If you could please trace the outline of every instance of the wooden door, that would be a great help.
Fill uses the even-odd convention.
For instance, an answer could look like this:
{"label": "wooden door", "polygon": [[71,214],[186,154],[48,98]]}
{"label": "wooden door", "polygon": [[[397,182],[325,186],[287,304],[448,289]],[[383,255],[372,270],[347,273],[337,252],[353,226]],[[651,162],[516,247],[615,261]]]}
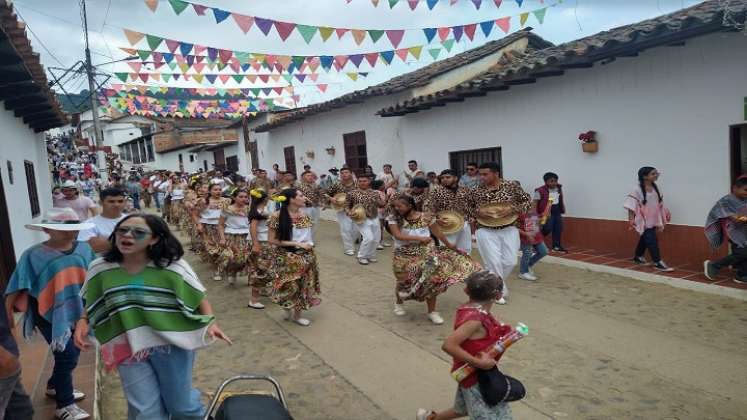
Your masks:
{"label": "wooden door", "polygon": [[226,162],[225,161],[224,149],[220,149],[216,150],[213,152],[214,156],[214,161],[215,169],[222,170],[224,170]]}
{"label": "wooden door", "polygon": [[7,202],[5,198],[2,174],[0,174],[0,286],[4,289],[16,265],[15,254],[14,250],[7,206]]}
{"label": "wooden door", "polygon": [[284,151],[285,167],[287,172],[291,172],[297,177],[296,163],[295,158],[295,150],[294,146],[284,147]]}
{"label": "wooden door", "polygon": [[357,175],[364,173],[365,168],[368,164],[367,157],[366,139],[365,130],[352,133],[344,134],[343,136],[345,155],[345,161],[348,167]]}
{"label": "wooden door", "polygon": [[500,147],[490,148],[468,150],[449,152],[450,164],[450,169],[457,171],[460,176],[465,173],[466,166],[470,163],[476,163],[478,166],[483,163],[494,162],[498,164],[501,169],[501,173],[503,172],[501,148]]}
{"label": "wooden door", "polygon": [[730,126],[730,142],[731,178],[732,186],[736,179],[740,176],[747,173],[747,146],[747,124],[743,125]]}

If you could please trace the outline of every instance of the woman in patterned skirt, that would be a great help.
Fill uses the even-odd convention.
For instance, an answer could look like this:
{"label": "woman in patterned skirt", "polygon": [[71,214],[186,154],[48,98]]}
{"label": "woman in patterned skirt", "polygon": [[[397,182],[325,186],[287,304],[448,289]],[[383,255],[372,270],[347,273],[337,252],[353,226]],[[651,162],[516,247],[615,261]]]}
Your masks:
{"label": "woman in patterned skirt", "polygon": [[179,230],[181,226],[181,221],[185,215],[185,210],[184,203],[186,184],[180,176],[173,174],[171,177],[171,182],[169,187],[170,203],[169,222],[176,227],[174,230]]}
{"label": "woman in patterned skirt", "polygon": [[219,219],[222,213],[230,204],[230,199],[222,197],[222,188],[220,184],[214,183],[210,183],[208,189],[208,196],[198,201],[196,207],[200,214],[197,229],[202,237],[203,247],[203,251],[201,254],[203,260],[212,264],[217,268],[212,279],[218,281],[222,280],[222,277],[217,269],[218,263],[218,258],[221,253],[221,248],[219,242],[218,227]]}
{"label": "woman in patterned skirt", "polygon": [[[455,244],[450,243],[433,219],[415,210],[416,204],[414,198],[408,195],[402,195],[393,202],[398,217],[389,217],[388,223],[395,241],[395,249],[393,259],[393,269],[396,280],[396,303],[393,311],[398,317],[407,314],[402,306],[404,300],[414,300],[427,302],[428,318],[438,326],[444,322],[439,313],[435,311],[437,296],[445,292],[451,285],[461,282],[474,272],[482,269],[478,263],[456,249]],[[435,236],[443,245],[437,247],[433,242],[431,235]]]}
{"label": "woman in patterned skirt", "polygon": [[251,252],[248,267],[249,285],[252,287],[250,301],[248,307],[256,309],[264,309],[265,307],[259,300],[260,295],[268,296],[270,292],[268,289],[272,287],[272,278],[269,274],[275,253],[275,248],[268,244],[268,230],[267,221],[269,216],[267,212],[268,196],[267,192],[261,189],[255,189],[250,191],[251,201],[248,217],[250,225],[250,230]]}
{"label": "woman in patterned skirt", "polygon": [[221,215],[219,219],[218,229],[219,241],[222,251],[219,255],[218,266],[221,276],[228,279],[229,284],[234,284],[238,275],[246,272],[247,265],[249,258],[249,244],[247,239],[249,232],[248,206],[249,194],[245,189],[238,189],[233,193],[234,201]]}
{"label": "woman in patterned skirt", "polygon": [[302,317],[302,312],[320,304],[320,289],[316,256],[313,249],[312,230],[312,221],[302,210],[306,204],[306,198],[298,189],[290,188],[282,191],[276,196],[275,201],[280,203],[280,209],[271,215],[268,221],[269,233],[269,243],[278,247],[271,271],[273,277],[272,300],[286,310],[286,318],[302,326],[308,326],[311,322],[307,319]]}
{"label": "woman in patterned skirt", "polygon": [[186,216],[184,222],[183,227],[190,239],[190,250],[201,256],[203,249],[202,237],[197,228],[199,224],[200,212],[198,209],[198,204],[201,200],[203,203],[208,192],[207,184],[202,183],[198,178],[192,180],[190,189],[186,192],[184,201]]}

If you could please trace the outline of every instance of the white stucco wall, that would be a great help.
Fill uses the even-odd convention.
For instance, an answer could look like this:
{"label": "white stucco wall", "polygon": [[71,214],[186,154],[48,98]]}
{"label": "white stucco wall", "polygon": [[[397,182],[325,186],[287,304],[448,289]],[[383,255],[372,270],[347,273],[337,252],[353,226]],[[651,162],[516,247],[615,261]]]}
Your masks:
{"label": "white stucco wall", "polygon": [[[407,159],[416,158],[427,168],[445,168],[449,167],[448,152],[501,146],[505,177],[519,180],[528,191],[542,184],[542,174],[547,171],[557,172],[565,188],[569,216],[621,220],[627,217],[621,206],[623,198],[636,183],[636,172],[640,166],[656,166],[663,174],[658,183],[673,214],[673,223],[698,226],[703,224],[708,211],[716,199],[730,190],[729,125],[743,122],[743,101],[747,94],[747,36],[733,33],[711,35],[688,41],[684,47],[662,47],[643,52],[637,58],[621,58],[610,64],[589,69],[572,70],[560,77],[540,79],[535,84],[513,87],[509,90],[397,118],[385,118],[383,124],[391,126],[398,122],[404,151],[396,162],[401,166]],[[598,133],[599,150],[597,154],[582,153],[577,134],[593,129]],[[335,119],[332,113],[324,117],[329,121]]]}
{"label": "white stucco wall", "polygon": [[[258,139],[258,148],[260,167],[268,169],[275,163],[279,164],[281,169],[285,169],[284,147],[295,146],[296,166],[300,174],[304,165],[308,164],[317,172],[324,172],[332,166],[341,167],[345,162],[343,134],[365,130],[366,136],[368,162],[376,172],[380,171],[383,164],[402,161],[402,142],[398,129],[398,121],[394,119],[385,119],[374,116],[375,112],[395,100],[390,97],[372,99],[360,104],[356,104],[310,117],[301,121],[277,128],[264,135],[253,133]],[[332,145],[336,150],[333,157],[324,150]],[[306,151],[314,151],[314,158],[308,158]]]}
{"label": "white stucco wall", "polygon": [[[12,111],[8,111],[0,104],[0,132],[2,132],[2,147],[0,147],[0,169],[6,202],[0,205],[6,205],[8,209],[14,250],[17,258],[30,246],[48,238],[44,233],[28,230],[23,226],[26,224],[40,221],[45,211],[52,207],[51,188],[51,183],[46,151],[45,138],[43,133],[36,134],[19,118],[15,118]],[[41,215],[32,219],[24,165],[25,160],[33,162],[40,207]],[[12,163],[14,183],[10,184],[8,176],[8,161]],[[0,237],[0,247],[10,238]]]}

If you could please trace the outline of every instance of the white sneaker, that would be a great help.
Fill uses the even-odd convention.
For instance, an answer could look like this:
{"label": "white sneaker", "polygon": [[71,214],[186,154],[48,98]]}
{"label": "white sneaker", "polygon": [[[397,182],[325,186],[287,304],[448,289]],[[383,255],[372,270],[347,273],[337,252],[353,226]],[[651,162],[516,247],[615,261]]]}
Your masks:
{"label": "white sneaker", "polygon": [[428,420],[430,416],[436,414],[435,412],[421,408],[417,410],[416,416],[416,420]]}
{"label": "white sneaker", "polygon": [[359,264],[363,265],[367,265],[369,264],[369,260],[364,258],[359,258],[358,260]]}
{"label": "white sneaker", "polygon": [[213,280],[216,281],[221,281],[223,280],[221,275],[217,273],[215,273],[213,277]]}
{"label": "white sneaker", "polygon": [[442,325],[444,322],[443,318],[441,317],[439,313],[434,311],[435,312],[428,313],[428,317],[434,325]]}
{"label": "white sneaker", "polygon": [[520,273],[518,277],[524,280],[531,281],[536,281],[538,278],[530,272],[526,272],[528,273]]}
{"label": "white sneaker", "polygon": [[536,274],[532,268],[529,268],[528,272],[532,274],[532,275],[536,277]]}
{"label": "white sneaker", "polygon": [[[77,402],[82,400],[86,398],[86,394],[79,390],[75,389],[74,389],[73,393],[74,401]],[[52,388],[47,388],[45,392],[46,396],[47,396],[51,398],[55,398],[56,396],[56,390]]]}
{"label": "white sneaker", "polygon": [[84,420],[92,418],[87,412],[83,410],[74,403],[65,407],[55,410],[55,417],[60,420]]}
{"label": "white sneaker", "polygon": [[500,305],[504,305],[508,303],[504,297],[502,297],[494,302]]}
{"label": "white sneaker", "polygon": [[250,302],[247,306],[254,309],[265,309],[265,305],[259,302]]}
{"label": "white sneaker", "polygon": [[301,317],[291,320],[295,323],[301,326],[309,326],[311,323],[311,321],[305,318]]}
{"label": "white sneaker", "polygon": [[378,261],[378,259],[376,258],[370,258],[367,260],[371,263],[377,263]]}
{"label": "white sneaker", "polygon": [[378,244],[376,249],[379,250],[384,250],[384,248],[383,244],[380,243],[379,246]]}
{"label": "white sneaker", "polygon": [[394,306],[393,313],[397,316],[402,316],[406,315],[406,311],[402,305],[400,304],[395,304]]}
{"label": "white sneaker", "polygon": [[344,254],[348,256],[352,256],[356,254],[355,253],[354,251],[345,251]]}
{"label": "white sneaker", "polygon": [[384,247],[390,247],[392,246],[391,242],[387,241],[384,241],[380,244]]}

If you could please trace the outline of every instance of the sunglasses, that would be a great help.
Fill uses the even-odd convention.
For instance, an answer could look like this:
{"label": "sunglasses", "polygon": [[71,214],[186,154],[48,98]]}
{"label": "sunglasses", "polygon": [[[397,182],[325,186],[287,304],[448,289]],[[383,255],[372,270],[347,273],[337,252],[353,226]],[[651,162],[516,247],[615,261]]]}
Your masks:
{"label": "sunglasses", "polygon": [[151,235],[153,235],[151,231],[146,229],[133,227],[121,227],[116,230],[116,234],[120,236],[124,236],[125,235],[130,234],[137,240],[142,240],[146,238]]}

